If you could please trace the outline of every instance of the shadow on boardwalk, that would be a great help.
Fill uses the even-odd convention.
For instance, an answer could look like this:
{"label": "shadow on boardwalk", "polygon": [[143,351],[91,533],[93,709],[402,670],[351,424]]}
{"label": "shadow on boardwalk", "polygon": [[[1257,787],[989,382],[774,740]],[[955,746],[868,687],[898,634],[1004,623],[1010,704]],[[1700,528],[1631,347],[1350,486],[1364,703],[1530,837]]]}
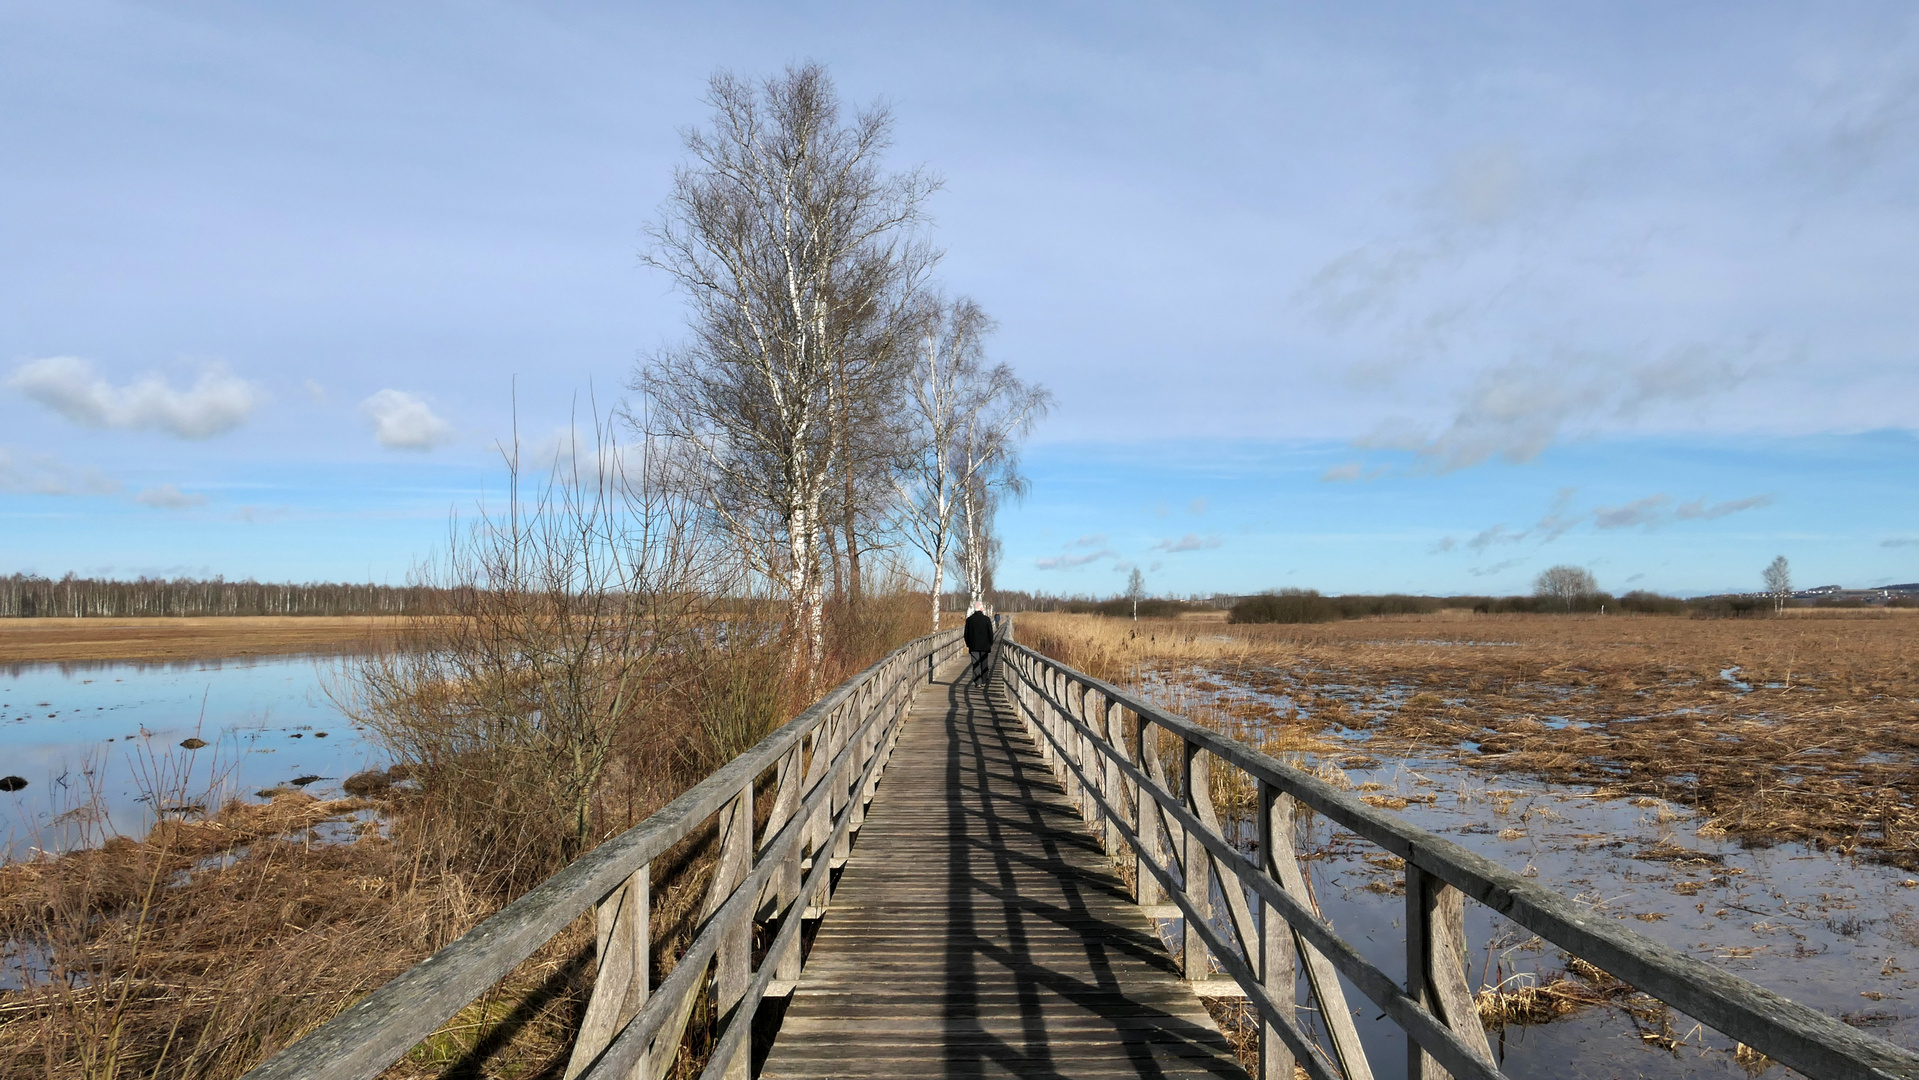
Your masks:
{"label": "shadow on boardwalk", "polygon": [[969,680],[962,662],[919,691],[761,1075],[782,1080],[869,1077],[1232,1077],[1245,1076],[1201,1002],[1181,982],[1176,967],[1042,760],[1003,696]]}

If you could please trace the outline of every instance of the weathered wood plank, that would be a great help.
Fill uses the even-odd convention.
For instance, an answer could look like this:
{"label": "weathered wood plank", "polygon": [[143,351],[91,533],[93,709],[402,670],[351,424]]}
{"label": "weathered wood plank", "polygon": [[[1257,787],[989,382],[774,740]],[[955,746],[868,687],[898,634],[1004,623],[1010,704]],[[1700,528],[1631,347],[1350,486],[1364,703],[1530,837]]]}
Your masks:
{"label": "weathered wood plank", "polygon": [[1178,969],[1087,825],[1092,785],[1063,791],[1008,706],[970,683],[953,681],[960,667],[920,690],[808,958],[761,1076],[773,1080],[834,1076],[1211,1077],[1244,1080],[1244,1073],[1202,1004],[1179,980]]}

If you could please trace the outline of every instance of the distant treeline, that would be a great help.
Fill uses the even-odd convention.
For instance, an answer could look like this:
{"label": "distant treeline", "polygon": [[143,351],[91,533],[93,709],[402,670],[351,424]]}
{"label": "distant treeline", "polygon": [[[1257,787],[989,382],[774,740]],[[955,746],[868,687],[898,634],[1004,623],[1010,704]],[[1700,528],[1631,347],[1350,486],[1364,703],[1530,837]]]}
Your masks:
{"label": "distant treeline", "polygon": [[[1229,621],[1236,623],[1318,623],[1376,615],[1421,614],[1447,609],[1469,610],[1480,613],[1624,613],[1687,615],[1697,618],[1757,617],[1774,613],[1771,597],[1724,595],[1684,599],[1637,589],[1618,597],[1604,592],[1566,598],[1535,596],[1428,596],[1396,594],[1324,596],[1313,590],[1289,589],[1240,599],[1230,607]],[[1864,602],[1844,603],[1814,602],[1815,607],[1865,607]],[[1884,606],[1914,606],[1911,600],[1894,599]]]}
{"label": "distant treeline", "polygon": [[0,618],[61,617],[128,617],[400,615],[430,612],[440,600],[439,590],[415,586],[314,583],[300,584],[245,581],[143,578],[128,581],[67,576],[59,579],[17,574],[0,578]]}
{"label": "distant treeline", "polygon": [[[1053,612],[1130,617],[1133,613],[1133,600],[1124,596],[1106,599],[1078,596],[1067,597],[1013,590],[995,590],[988,593],[988,600],[996,612]],[[1138,602],[1138,614],[1142,617],[1167,618],[1190,612],[1219,610],[1232,604],[1232,596],[1210,599],[1141,598]],[[963,604],[964,596],[956,596]]]}

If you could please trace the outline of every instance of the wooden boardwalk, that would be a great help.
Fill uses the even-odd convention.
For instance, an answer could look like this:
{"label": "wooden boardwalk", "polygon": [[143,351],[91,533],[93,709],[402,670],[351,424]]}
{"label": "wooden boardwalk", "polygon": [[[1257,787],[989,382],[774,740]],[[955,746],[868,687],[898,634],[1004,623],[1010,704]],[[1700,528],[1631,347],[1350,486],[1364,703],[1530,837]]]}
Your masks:
{"label": "wooden boardwalk", "polygon": [[1231,1077],[1246,1077],[1226,1042],[1054,779],[1005,698],[970,683],[962,661],[919,690],[761,1074],[767,1080],[887,1077]]}

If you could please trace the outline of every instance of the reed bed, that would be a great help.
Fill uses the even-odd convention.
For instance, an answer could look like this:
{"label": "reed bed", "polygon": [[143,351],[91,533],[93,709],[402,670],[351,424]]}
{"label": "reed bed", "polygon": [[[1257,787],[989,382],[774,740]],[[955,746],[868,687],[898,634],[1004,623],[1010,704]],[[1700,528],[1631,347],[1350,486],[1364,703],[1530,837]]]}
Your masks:
{"label": "reed bed", "polygon": [[1133,621],[1069,615],[1022,615],[1020,639],[1071,665],[1112,681],[1241,710],[1257,729],[1260,710],[1300,744],[1337,732],[1362,733],[1364,750],[1459,760],[1475,767],[1669,800],[1705,812],[1706,828],[1755,842],[1802,841],[1919,870],[1919,624],[1905,613],[1804,612],[1786,618],[1706,620],[1664,616],[1492,615],[1449,611],[1300,626],[1244,626],[1170,619]]}
{"label": "reed bed", "polygon": [[[563,806],[540,809],[547,779],[534,775],[525,748],[490,746],[430,755],[408,754],[435,736],[429,708],[420,708],[410,737],[390,741],[400,762],[385,774],[355,776],[356,797],[324,799],[290,788],[240,796],[179,788],[183,754],[213,751],[152,750],[149,804],[169,809],[141,836],[97,835],[82,849],[0,863],[0,1078],[234,1078],[467,931],[585,850],[640,821],[826,690],[924,629],[924,596],[896,590],[829,613],[830,649],[825,669],[804,678],[790,671],[778,636],[733,635],[729,647],[682,653],[648,671],[646,691],[627,697],[587,805],[585,836],[575,840],[579,816]],[[592,924],[588,914],[386,1071],[385,1077],[540,1077],[562,1071],[593,981]],[[687,940],[714,862],[711,829],[686,841],[654,864],[654,985],[669,974]],[[704,1064],[711,1017],[695,1014],[673,1075],[694,1076]],[[79,820],[105,820],[84,791],[68,812]]]}

